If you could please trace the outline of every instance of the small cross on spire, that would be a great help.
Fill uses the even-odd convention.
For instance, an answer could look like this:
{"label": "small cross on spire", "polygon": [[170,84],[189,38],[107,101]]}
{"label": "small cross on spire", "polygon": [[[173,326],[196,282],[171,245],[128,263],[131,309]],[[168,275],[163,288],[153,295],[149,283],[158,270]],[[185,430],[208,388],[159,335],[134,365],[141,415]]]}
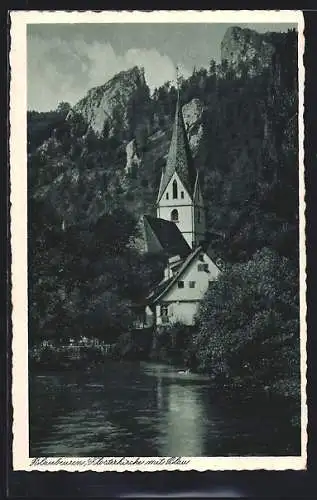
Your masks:
{"label": "small cross on spire", "polygon": [[179,101],[180,93],[180,83],[179,68],[177,64],[176,67],[176,81],[177,95]]}

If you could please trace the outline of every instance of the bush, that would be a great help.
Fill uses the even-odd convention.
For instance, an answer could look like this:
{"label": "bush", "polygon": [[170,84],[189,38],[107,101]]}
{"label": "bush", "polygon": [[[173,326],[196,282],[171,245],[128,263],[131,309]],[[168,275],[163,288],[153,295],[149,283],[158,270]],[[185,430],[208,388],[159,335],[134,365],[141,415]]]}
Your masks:
{"label": "bush", "polygon": [[149,354],[151,346],[152,337],[152,333],[151,329],[143,329],[141,330],[134,330],[123,334],[119,336],[117,340],[112,349],[112,358],[121,360],[123,359],[128,360],[135,360],[139,361],[148,359]]}
{"label": "bush", "polygon": [[196,331],[195,327],[185,325],[181,323],[175,323],[175,324],[160,328],[155,332],[153,348],[151,354],[152,359],[194,369],[196,368],[195,345],[193,341],[195,336]]}
{"label": "bush", "polygon": [[199,331],[196,339],[198,368],[232,384],[237,382],[245,388],[252,386],[278,392],[278,386],[281,392],[290,397],[299,397],[300,358],[299,351],[299,324],[298,279],[297,273],[288,260],[279,256],[273,251],[265,248],[255,254],[251,260],[242,264],[237,264],[224,271],[217,281],[215,281],[201,304],[199,314]]}

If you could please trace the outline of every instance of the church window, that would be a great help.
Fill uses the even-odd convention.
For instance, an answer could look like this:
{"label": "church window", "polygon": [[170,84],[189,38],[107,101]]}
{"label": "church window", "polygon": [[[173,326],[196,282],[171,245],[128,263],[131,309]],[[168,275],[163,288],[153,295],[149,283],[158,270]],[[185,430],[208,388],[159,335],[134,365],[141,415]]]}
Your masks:
{"label": "church window", "polygon": [[178,189],[177,182],[175,179],[173,182],[173,199],[177,199],[178,197]]}
{"label": "church window", "polygon": [[169,198],[169,193],[167,191],[166,196],[167,201]]}
{"label": "church window", "polygon": [[178,288],[184,288],[184,281],[178,281]]}
{"label": "church window", "polygon": [[198,208],[197,218],[198,222],[200,222],[201,216],[200,211]]}
{"label": "church window", "polygon": [[189,281],[189,288],[195,288],[196,282],[194,281]]}
{"label": "church window", "polygon": [[184,199],[184,191],[181,191],[181,198]]}
{"label": "church window", "polygon": [[178,214],[178,210],[177,209],[173,209],[175,210],[172,210],[171,215],[171,221],[176,222],[180,221],[179,220]]}

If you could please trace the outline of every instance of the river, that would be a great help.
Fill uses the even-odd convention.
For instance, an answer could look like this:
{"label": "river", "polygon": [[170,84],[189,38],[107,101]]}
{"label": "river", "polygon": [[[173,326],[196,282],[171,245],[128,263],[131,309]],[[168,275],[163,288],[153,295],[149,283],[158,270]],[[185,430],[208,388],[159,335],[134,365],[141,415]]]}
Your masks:
{"label": "river", "polygon": [[187,456],[272,456],[300,454],[300,435],[291,430],[290,415],[279,406],[268,401],[262,404],[238,401],[226,402],[216,397],[208,379],[198,375],[180,373],[174,368],[152,363],[107,362],[104,366],[84,372],[37,373],[30,374],[30,456]]}

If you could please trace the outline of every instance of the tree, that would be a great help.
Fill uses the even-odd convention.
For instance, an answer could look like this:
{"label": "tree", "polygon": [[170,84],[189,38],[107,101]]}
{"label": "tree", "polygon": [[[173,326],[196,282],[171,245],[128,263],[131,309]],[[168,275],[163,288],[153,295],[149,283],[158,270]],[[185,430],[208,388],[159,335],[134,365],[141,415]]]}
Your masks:
{"label": "tree", "polygon": [[288,259],[280,257],[275,251],[265,248],[256,253],[250,261],[231,266],[221,274],[217,281],[213,282],[200,307],[198,323],[199,332],[196,339],[197,355],[200,369],[208,372],[221,379],[226,379],[231,383],[240,383],[248,390],[254,385],[258,387],[274,387],[284,381],[293,396],[299,396],[299,314],[298,275]]}
{"label": "tree", "polygon": [[65,118],[71,109],[71,105],[67,102],[60,102],[57,107],[56,111],[61,114],[62,114]]}
{"label": "tree", "polygon": [[[129,248],[129,237],[133,230],[133,218],[153,210],[162,169],[165,165],[177,95],[176,88],[169,83],[155,90],[151,98],[146,86],[141,85],[125,108],[116,107],[112,122],[105,125],[101,139],[88,129],[83,117],[70,112],[68,103],[61,103],[57,110],[46,113],[28,112],[28,185],[30,229],[30,296],[34,299],[32,335],[36,330],[45,335],[48,330],[53,334],[57,326],[66,333],[70,327],[96,329],[97,310],[103,311],[103,304],[108,304],[109,314],[117,315],[116,303],[129,304],[129,300],[145,293],[161,271],[161,263],[145,262]],[[252,262],[252,254],[266,246],[291,259],[290,265],[296,277],[298,258],[298,188],[296,58],[296,34],[270,34],[269,40],[278,48],[280,79],[278,86],[273,68],[264,69],[259,66],[257,74],[251,78],[247,62],[234,71],[226,62],[218,65],[211,61],[209,71],[198,69],[187,79],[182,79],[180,95],[183,104],[196,96],[206,104],[201,123],[204,131],[196,160],[199,167],[207,213],[208,228],[222,237],[213,243],[222,259],[232,264]],[[125,177],[126,141],[134,136],[141,150],[142,162],[134,179]],[[95,311],[87,301],[92,295],[99,306]],[[261,325],[266,321],[263,316],[256,324]],[[234,315],[239,314],[232,301]],[[89,311],[83,322],[82,312]],[[201,367],[206,362],[201,355]],[[261,279],[253,273],[253,280]],[[225,303],[224,310],[230,315]]]}

